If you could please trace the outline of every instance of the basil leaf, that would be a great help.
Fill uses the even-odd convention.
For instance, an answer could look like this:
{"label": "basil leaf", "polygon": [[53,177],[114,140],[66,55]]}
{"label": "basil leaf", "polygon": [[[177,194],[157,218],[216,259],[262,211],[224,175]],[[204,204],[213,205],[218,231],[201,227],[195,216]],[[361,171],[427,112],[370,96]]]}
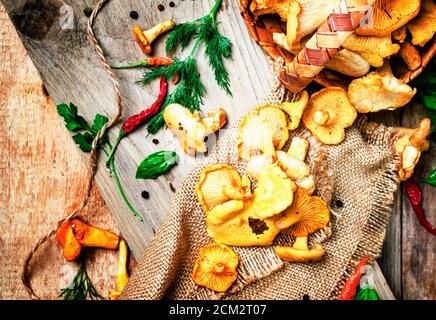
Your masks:
{"label": "basil leaf", "polygon": [[421,180],[424,182],[434,187],[436,187],[436,169],[432,171],[427,177],[427,178]]}
{"label": "basil leaf", "polygon": [[66,125],[66,128],[70,131],[75,132],[81,130],[87,131],[91,129],[90,128],[88,124],[84,118],[82,116],[78,115],[78,110],[76,106],[70,102],[70,106],[63,104],[58,105],[57,108],[58,114],[63,117]]}
{"label": "basil leaf", "polygon": [[354,299],[355,300],[380,300],[380,299],[377,293],[374,289],[367,287],[364,288],[359,290],[356,295]]}
{"label": "basil leaf", "polygon": [[137,170],[136,175],[136,179],[156,179],[162,175],[168,172],[177,164],[178,158],[176,152],[166,151],[161,151],[150,155],[146,159],[142,161]]}

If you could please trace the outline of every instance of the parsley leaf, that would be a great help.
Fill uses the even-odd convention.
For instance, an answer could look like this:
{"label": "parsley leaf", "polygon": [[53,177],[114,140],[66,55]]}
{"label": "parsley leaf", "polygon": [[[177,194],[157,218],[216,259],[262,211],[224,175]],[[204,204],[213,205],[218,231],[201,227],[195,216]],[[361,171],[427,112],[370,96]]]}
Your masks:
{"label": "parsley leaf", "polygon": [[[64,104],[60,104],[56,107],[58,112],[64,119],[66,127],[69,131],[76,132],[76,133],[73,137],[73,139],[82,151],[87,153],[91,151],[93,141],[99,132],[108,121],[109,121],[107,117],[99,114],[97,114],[91,127],[84,118],[78,114],[78,108],[71,102],[70,105]],[[108,143],[107,133],[106,135],[99,140],[101,145]]]}
{"label": "parsley leaf", "polygon": [[78,131],[83,130],[87,131],[91,129],[84,118],[82,116],[78,115],[78,110],[76,106],[72,103],[70,103],[70,106],[63,104],[58,105],[57,108],[58,114],[62,116],[64,119],[66,126],[66,128],[70,131],[74,132]]}

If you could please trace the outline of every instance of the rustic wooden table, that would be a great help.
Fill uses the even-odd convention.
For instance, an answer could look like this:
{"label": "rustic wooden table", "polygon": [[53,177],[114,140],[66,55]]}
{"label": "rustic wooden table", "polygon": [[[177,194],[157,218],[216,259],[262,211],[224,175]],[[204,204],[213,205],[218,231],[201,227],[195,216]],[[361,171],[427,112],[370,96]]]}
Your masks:
{"label": "rustic wooden table", "polygon": [[[48,230],[65,213],[65,208],[77,203],[83,194],[87,172],[80,154],[56,113],[55,105],[47,95],[40,78],[17,35],[21,36],[32,59],[40,71],[50,94],[59,102],[72,100],[82,108],[86,117],[91,118],[96,112],[107,113],[106,106],[113,106],[113,93],[109,92],[94,105],[95,95],[109,86],[83,31],[83,20],[72,30],[65,30],[64,47],[56,46],[57,35],[49,32],[50,23],[60,18],[49,15],[52,9],[58,14],[61,4],[74,1],[45,0],[41,2],[49,14],[43,17],[44,24],[34,16],[26,16],[30,11],[19,16],[20,11],[32,2],[2,0],[20,32],[17,34],[2,5],[0,5],[1,30],[0,47],[1,56],[0,73],[1,93],[0,126],[1,214],[1,241],[3,248],[0,254],[6,264],[0,278],[0,298],[27,298],[19,279],[19,272],[25,253],[38,238]],[[397,298],[412,299],[436,299],[435,256],[436,239],[421,228],[402,193],[398,191],[380,265]],[[224,1],[220,18],[224,32],[235,44],[234,60],[228,65],[232,71],[232,82],[235,94],[233,98],[209,95],[206,100],[208,106],[215,107],[220,105],[233,106],[232,121],[258,100],[269,87],[270,73],[265,55],[249,37],[238,11],[237,1]],[[96,30],[106,50],[110,51],[111,62],[121,62],[142,58],[126,31],[131,27],[129,12],[133,9],[144,15],[136,22],[142,25],[151,25],[171,16],[177,21],[189,20],[210,8],[212,0],[198,2],[177,1],[174,9],[170,8],[167,1],[148,1],[146,6],[135,1],[115,2],[100,15],[102,22],[110,13],[116,21],[111,25],[97,23]],[[158,213],[147,217],[151,219],[145,227],[136,225],[118,198],[111,179],[105,174],[100,173],[97,182],[121,229],[138,255],[159,224],[170,196],[168,182],[173,181],[176,185],[182,178],[181,174],[193,164],[188,164],[152,187],[148,184],[139,186],[127,175],[122,177],[135,193],[133,201],[148,213],[150,206]],[[55,297],[57,290],[68,282],[73,272],[71,265],[64,263],[56,246],[51,241],[34,262],[34,282],[43,297]],[[109,291],[113,282],[115,253],[98,250],[91,260],[95,280],[101,292]],[[138,72],[120,72],[121,83],[131,113],[154,100],[153,95],[144,94],[143,89],[132,86],[133,80],[139,76]],[[402,111],[377,114],[374,119],[389,125],[414,126],[423,113],[422,106],[416,105]],[[149,144],[144,144],[143,134],[133,136],[129,143],[135,148],[121,147],[120,153],[129,155],[119,164],[122,172],[134,171],[135,159],[140,159],[151,150]],[[93,213],[91,222],[115,229],[114,223],[98,191],[95,187],[92,200],[85,213]],[[417,170],[417,176],[422,176],[436,164],[434,145],[425,156]],[[425,206],[429,220],[435,222],[435,201],[431,199],[432,188],[424,186]],[[144,203],[139,194],[140,188],[153,188],[154,194],[163,197],[163,205],[158,197],[151,203]],[[164,132],[158,137],[164,144],[172,146],[168,134]],[[160,2],[166,7],[164,13],[155,9]],[[75,14],[81,17],[80,5],[75,5]],[[207,82],[214,82],[206,69]],[[48,34],[45,42],[38,38]],[[146,87],[146,92],[153,92],[152,87]],[[92,70],[91,76],[86,75],[86,70]],[[162,53],[162,43],[156,49]],[[114,46],[115,41],[120,41],[122,45]],[[126,52],[133,55],[126,58]],[[91,6],[95,1],[88,1]]]}

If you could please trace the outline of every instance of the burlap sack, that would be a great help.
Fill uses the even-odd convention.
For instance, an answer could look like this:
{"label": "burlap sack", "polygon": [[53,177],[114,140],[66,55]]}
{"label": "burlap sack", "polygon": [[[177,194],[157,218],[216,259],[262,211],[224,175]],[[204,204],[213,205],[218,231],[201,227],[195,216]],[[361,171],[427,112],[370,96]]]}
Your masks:
{"label": "burlap sack", "polygon": [[[327,147],[321,145],[302,128],[295,133],[309,138],[311,145],[309,160],[319,193],[329,203],[332,215],[330,233],[328,228],[311,237],[309,242],[323,242],[326,253],[321,261],[309,263],[285,263],[275,255],[272,247],[233,248],[239,257],[238,278],[227,294],[219,294],[195,284],[191,276],[195,260],[201,247],[214,241],[207,235],[204,215],[198,203],[194,190],[202,168],[213,163],[231,163],[243,174],[245,170],[245,162],[237,161],[236,150],[237,128],[232,128],[218,143],[213,152],[204,163],[191,172],[179,187],[167,216],[132,275],[121,298],[128,299],[302,299],[305,294],[312,299],[332,299],[336,298],[346,278],[354,269],[356,263],[364,256],[379,257],[394,197],[399,181],[395,170],[399,161],[392,153],[392,146],[395,130],[368,121],[362,116],[347,132],[345,141],[341,145]],[[276,80],[270,95],[263,102],[278,103],[285,99],[286,94]],[[292,245],[292,237],[280,235],[274,243]]]}

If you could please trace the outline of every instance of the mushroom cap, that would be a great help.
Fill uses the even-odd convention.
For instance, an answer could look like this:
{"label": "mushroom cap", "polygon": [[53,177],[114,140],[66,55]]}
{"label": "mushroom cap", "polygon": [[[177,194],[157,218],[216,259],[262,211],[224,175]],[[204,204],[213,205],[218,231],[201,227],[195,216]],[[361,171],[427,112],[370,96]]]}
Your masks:
{"label": "mushroom cap", "polygon": [[332,59],[327,63],[326,68],[333,70],[348,76],[355,77],[360,77],[367,74],[370,69],[370,65],[367,60],[357,53],[350,50],[342,49],[334,55]]}
{"label": "mushroom cap", "polygon": [[276,165],[269,164],[263,167],[258,177],[258,184],[254,192],[254,196],[251,209],[253,213],[254,217],[261,218],[261,219],[271,217],[281,212],[291,205],[293,201],[293,194],[296,189],[295,183],[289,179],[287,175]]}
{"label": "mushroom cap", "polygon": [[195,283],[197,284],[218,292],[226,292],[235,281],[237,277],[237,269],[239,262],[237,254],[231,249],[225,245],[219,244],[209,244],[200,249],[199,255],[195,262],[192,277]]}
{"label": "mushroom cap", "polygon": [[263,153],[274,159],[275,157],[275,150],[280,150],[285,144],[289,137],[289,133],[285,114],[280,108],[270,105],[265,105],[251,112],[244,117],[239,126],[238,153],[240,158],[247,160],[251,159],[252,156]]}
{"label": "mushroom cap", "polygon": [[358,53],[369,62],[372,66],[377,67],[381,67],[383,64],[383,59],[392,55],[396,54],[400,49],[400,45],[392,43],[391,35],[385,36],[361,36],[354,34],[347,38],[343,45],[344,48]]}
{"label": "mushroom cap", "polygon": [[320,259],[324,254],[324,249],[319,244],[315,244],[312,248],[308,249],[300,249],[291,247],[283,246],[275,246],[275,253],[283,260],[290,262],[301,262],[316,261]]}
{"label": "mushroom cap", "polygon": [[287,20],[289,9],[296,0],[252,0],[250,7],[251,12],[256,16],[267,14],[271,14],[275,13],[279,15],[282,20]]}
{"label": "mushroom cap", "polygon": [[319,197],[310,195],[305,189],[298,188],[294,198],[294,201],[292,205],[282,213],[281,217],[277,219],[275,223],[278,228],[285,229],[288,234],[298,237],[306,236],[315,232],[325,227],[328,223],[330,219],[330,213],[326,202]]}
{"label": "mushroom cap", "polygon": [[[339,144],[345,139],[345,133],[344,129],[350,127],[354,122],[357,116],[357,112],[348,99],[347,93],[344,89],[336,87],[322,89],[322,90],[313,94],[310,99],[309,104],[304,112],[302,120],[306,128],[321,142],[325,144]],[[326,117],[320,121],[316,116],[320,114]]]}
{"label": "mushroom cap", "polygon": [[349,86],[348,91],[350,100],[358,112],[362,113],[375,112],[382,110],[392,110],[404,106],[410,101],[417,91],[393,76],[390,72],[385,72],[375,71],[362,78],[353,80]]}
{"label": "mushroom cap", "polygon": [[225,193],[225,188],[228,186],[240,187],[242,183],[242,180],[240,175],[235,168],[227,164],[217,164],[205,167],[201,173],[199,182],[197,183],[195,191],[200,204],[205,213],[206,213],[213,209],[218,205],[231,200]]}
{"label": "mushroom cap", "polygon": [[368,20],[366,24],[360,26],[356,29],[356,33],[361,35],[386,36],[392,34],[391,33],[404,25],[418,14],[420,9],[421,0],[376,0],[368,14]]}
{"label": "mushroom cap", "polygon": [[409,22],[406,27],[409,29],[412,35],[412,44],[415,45],[423,46],[432,39],[436,30],[436,2],[428,0],[422,2],[421,9],[419,15],[414,19]]}

